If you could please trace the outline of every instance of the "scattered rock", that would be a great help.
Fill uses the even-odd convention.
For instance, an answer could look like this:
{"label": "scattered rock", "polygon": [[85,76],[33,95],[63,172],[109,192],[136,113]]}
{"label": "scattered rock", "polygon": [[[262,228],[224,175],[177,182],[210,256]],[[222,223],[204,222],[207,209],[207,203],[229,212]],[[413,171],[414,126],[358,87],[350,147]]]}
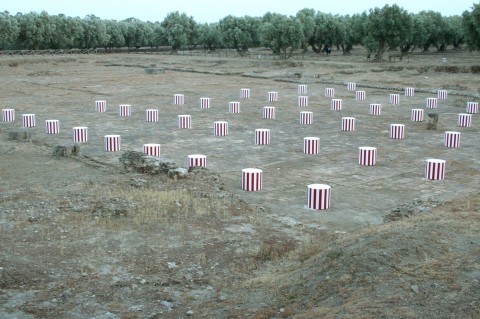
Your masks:
{"label": "scattered rock", "polygon": [[8,140],[24,141],[28,141],[31,140],[31,136],[32,136],[31,132],[25,131],[10,131],[12,132],[8,132]]}
{"label": "scattered rock", "polygon": [[413,285],[411,285],[411,290],[415,293],[419,293],[419,290],[417,285],[415,284]]}
{"label": "scattered rock", "polygon": [[172,178],[181,177],[186,177],[188,173],[188,170],[179,166],[170,160],[148,155],[140,152],[132,151],[128,151],[123,153],[119,159],[120,163],[122,164],[125,171],[130,172],[137,172],[141,173],[154,175],[161,174],[166,174]]}
{"label": "scattered rock", "polygon": [[80,145],[74,144],[71,144],[67,145],[55,145],[52,150],[52,154],[53,156],[57,156],[66,157],[74,155],[79,155],[80,153]]}

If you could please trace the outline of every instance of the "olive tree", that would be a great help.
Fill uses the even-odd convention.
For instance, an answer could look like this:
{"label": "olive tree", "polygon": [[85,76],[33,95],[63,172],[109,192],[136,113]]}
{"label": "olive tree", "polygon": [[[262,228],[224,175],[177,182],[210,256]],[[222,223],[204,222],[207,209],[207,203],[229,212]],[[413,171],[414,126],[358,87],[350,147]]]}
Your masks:
{"label": "olive tree", "polygon": [[17,38],[19,30],[18,24],[16,18],[10,15],[8,11],[4,11],[2,14],[0,11],[0,49],[7,49],[14,45],[15,39]]}
{"label": "olive tree", "polygon": [[288,59],[292,54],[294,50],[305,47],[305,42],[302,24],[298,18],[294,17],[288,17],[284,15],[276,14],[268,14],[265,20],[259,28],[259,34],[261,42],[264,46],[269,47],[275,53],[279,53],[281,58]]}
{"label": "olive tree", "polygon": [[249,48],[257,46],[260,44],[258,33],[258,29],[260,25],[261,21],[260,19],[247,16],[241,17],[236,17],[229,15],[219,21],[219,28],[222,38],[222,42],[225,47],[235,49],[241,56],[247,53]]}
{"label": "olive tree", "polygon": [[462,15],[462,23],[465,34],[465,41],[470,51],[471,50],[480,50],[480,4],[474,4],[471,11],[464,11]]}
{"label": "olive tree", "polygon": [[407,11],[395,4],[393,5],[386,5],[382,8],[375,8],[370,10],[364,25],[364,35],[363,42],[368,51],[374,53],[377,60],[381,60],[386,50],[396,48],[408,42],[411,35],[411,17]]}
{"label": "olive tree", "polygon": [[183,47],[188,46],[196,46],[198,39],[198,29],[197,24],[192,17],[188,17],[185,13],[181,13],[181,14],[177,11],[168,14],[165,18],[161,23],[161,26],[164,30],[166,38],[168,43],[172,48],[173,51],[177,51]]}

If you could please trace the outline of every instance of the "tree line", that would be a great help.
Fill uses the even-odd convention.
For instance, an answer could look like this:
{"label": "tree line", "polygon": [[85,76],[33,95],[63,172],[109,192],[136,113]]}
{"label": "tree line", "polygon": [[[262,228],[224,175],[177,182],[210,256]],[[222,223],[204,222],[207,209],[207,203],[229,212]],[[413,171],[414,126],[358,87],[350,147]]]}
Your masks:
{"label": "tree line", "polygon": [[7,10],[0,14],[0,50],[84,49],[99,48],[111,49],[124,47],[133,48],[145,47],[156,48],[168,46],[173,50],[201,48],[212,51],[221,48],[235,49],[242,55],[248,53],[249,48],[266,47],[284,58],[289,58],[295,50],[322,52],[326,52],[332,47],[346,54],[350,53],[354,45],[362,45],[379,60],[387,50],[397,50],[403,55],[415,50],[428,51],[433,48],[438,51],[445,51],[448,45],[459,49],[465,44],[469,50],[480,50],[480,4],[473,4],[470,11],[465,10],[461,16],[444,16],[434,11],[423,11],[417,14],[413,14],[394,4],[352,15],[334,15],[307,8],[297,12],[295,16],[290,16],[268,12],[261,17],[244,16],[240,17],[229,15],[214,23],[197,23],[192,17],[177,11],[169,13],[162,22],[147,22],[134,18],[130,18],[120,21],[102,19],[91,14],[84,18],[53,15],[43,12],[11,15]]}

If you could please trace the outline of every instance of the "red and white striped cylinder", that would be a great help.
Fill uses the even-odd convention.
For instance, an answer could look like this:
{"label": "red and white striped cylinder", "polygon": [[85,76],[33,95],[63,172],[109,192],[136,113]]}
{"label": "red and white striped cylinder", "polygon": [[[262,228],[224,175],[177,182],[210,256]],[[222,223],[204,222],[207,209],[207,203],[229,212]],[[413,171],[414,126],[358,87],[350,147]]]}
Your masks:
{"label": "red and white striped cylinder", "polygon": [[350,91],[356,91],[356,83],[352,82],[348,82],[347,85],[347,90]]}
{"label": "red and white striped cylinder", "polygon": [[147,109],[146,112],[146,122],[158,122],[159,120],[159,113],[158,109]]}
{"label": "red and white striped cylinder", "polygon": [[335,111],[339,111],[342,110],[342,101],[343,103],[342,99],[332,99],[331,102],[331,110]]}
{"label": "red and white striped cylinder", "polygon": [[14,109],[2,109],[2,116],[3,122],[13,122],[15,119],[15,113]]}
{"label": "red and white striped cylinder", "polygon": [[437,98],[440,100],[446,100],[448,96],[448,91],[446,90],[437,90]]}
{"label": "red and white striped cylinder", "polygon": [[453,148],[457,148],[460,147],[460,140],[461,134],[460,132],[450,131],[446,131],[444,134],[444,143],[445,147]]}
{"label": "red and white striped cylinder", "polygon": [[206,155],[195,154],[193,155],[188,155],[188,159],[189,167],[207,167],[207,159]]}
{"label": "red and white striped cylinder", "polygon": [[478,112],[479,103],[477,102],[467,102],[466,113],[473,114],[477,114]]}
{"label": "red and white striped cylinder", "polygon": [[306,95],[308,91],[308,86],[304,84],[300,84],[302,85],[298,85],[297,90],[298,95]]}
{"label": "red and white striped cylinder", "polygon": [[422,122],[424,119],[424,110],[422,109],[412,109],[411,112],[411,121],[416,122]]}
{"label": "red and white striped cylinder", "polygon": [[373,116],[377,116],[381,115],[381,110],[382,106],[381,104],[373,103],[369,105],[369,114]]}
{"label": "red and white striped cylinder", "polygon": [[249,99],[250,97],[250,89],[248,88],[241,88],[240,91],[240,98],[245,99]]}
{"label": "red and white striped cylinder", "polygon": [[308,105],[308,96],[298,96],[298,106],[301,107],[307,107]]}
{"label": "red and white striped cylinder", "polygon": [[95,111],[98,112],[102,112],[100,113],[106,112],[106,100],[96,100],[95,103]]}
{"label": "red and white striped cylinder", "polygon": [[312,124],[313,112],[306,111],[302,111],[301,113],[300,111],[300,124],[304,124],[307,125]]}
{"label": "red and white striped cylinder", "polygon": [[159,144],[153,143],[149,143],[147,144],[143,144],[143,150],[144,154],[146,154],[150,156],[160,157],[161,153],[161,145]]}
{"label": "red and white striped cylinder", "polygon": [[185,101],[185,99],[184,94],[174,94],[173,100],[173,104],[176,105],[184,105]]}
{"label": "red and white striped cylinder", "polygon": [[304,153],[307,154],[317,154],[319,153],[320,143],[320,138],[318,137],[304,137],[303,150]]}
{"label": "red and white striped cylinder", "polygon": [[35,127],[36,125],[35,114],[22,114],[22,124],[24,128],[26,128]]}
{"label": "red and white striped cylinder", "polygon": [[405,135],[405,125],[403,124],[390,124],[390,139],[403,139]]}
{"label": "red and white striped cylinder", "polygon": [[190,129],[191,127],[191,115],[178,115],[178,127],[181,129]]}
{"label": "red and white striped cylinder", "polygon": [[271,102],[277,102],[278,100],[278,92],[268,92],[267,96],[268,100],[266,101]]}
{"label": "red and white striped cylinder", "polygon": [[366,92],[364,91],[356,91],[356,99],[357,101],[361,100],[365,100],[366,98]]}
{"label": "red and white striped cylinder", "polygon": [[121,147],[121,139],[120,135],[105,135],[104,138],[104,150],[107,152],[112,152],[119,151]]}
{"label": "red and white striped cylinder", "polygon": [[374,147],[359,147],[359,165],[370,166],[372,166],[376,164],[376,159],[377,149]]}
{"label": "red and white striped cylinder", "polygon": [[58,134],[59,132],[59,120],[46,120],[45,123],[45,130],[46,134]]}
{"label": "red and white striped cylinder", "polygon": [[263,172],[261,169],[251,168],[244,168],[246,169],[242,169],[242,190],[247,191],[258,191],[262,190],[263,186]]}
{"label": "red and white striped cylinder", "polygon": [[325,88],[325,97],[330,98],[334,98],[335,96],[335,89],[333,88]]}
{"label": "red and white striped cylinder", "polygon": [[228,134],[228,122],[226,121],[215,121],[214,124],[214,135],[217,136],[227,136]]}
{"label": "red and white striped cylinder", "polygon": [[471,114],[461,113],[459,114],[458,115],[458,126],[461,127],[470,127],[471,125],[471,120],[472,116]]}
{"label": "red and white striped cylinder", "polygon": [[88,140],[88,127],[73,127],[73,133],[74,143],[86,143]]}
{"label": "red and white striped cylinder", "polygon": [[268,106],[264,106],[266,107],[263,107],[263,118],[266,119],[275,119],[275,107]]}
{"label": "red and white striped cylinder", "polygon": [[441,159],[427,159],[425,165],[425,177],[430,180],[443,180],[445,177],[446,161]]}
{"label": "red and white striped cylinder", "polygon": [[229,101],[228,107],[229,105],[229,113],[240,113],[240,102],[234,101],[230,102]]}
{"label": "red and white striped cylinder", "polygon": [[331,204],[331,186],[324,184],[308,184],[307,206],[308,208],[318,210],[324,210],[329,208]]}
{"label": "red and white striped cylinder", "polygon": [[355,125],[356,119],[353,117],[342,117],[342,123],[341,127],[342,131],[354,131],[355,129]]}
{"label": "red and white striped cylinder", "polygon": [[390,96],[389,100],[390,104],[395,105],[399,104],[400,102],[400,95],[398,94],[390,94]]}
{"label": "red and white striped cylinder", "polygon": [[258,145],[265,145],[270,144],[270,129],[255,129],[255,144]]}
{"label": "red and white striped cylinder", "polygon": [[200,99],[200,108],[203,109],[209,109],[211,104],[211,98],[203,97],[201,98]]}
{"label": "red and white striped cylinder", "polygon": [[413,97],[415,94],[415,89],[412,87],[406,87],[405,90],[405,96],[409,97]]}
{"label": "red and white striped cylinder", "polygon": [[130,117],[131,115],[131,105],[127,104],[123,104],[119,105],[119,113],[120,117]]}
{"label": "red and white striped cylinder", "polygon": [[426,103],[426,107],[429,108],[437,108],[438,100],[437,98],[427,98]]}

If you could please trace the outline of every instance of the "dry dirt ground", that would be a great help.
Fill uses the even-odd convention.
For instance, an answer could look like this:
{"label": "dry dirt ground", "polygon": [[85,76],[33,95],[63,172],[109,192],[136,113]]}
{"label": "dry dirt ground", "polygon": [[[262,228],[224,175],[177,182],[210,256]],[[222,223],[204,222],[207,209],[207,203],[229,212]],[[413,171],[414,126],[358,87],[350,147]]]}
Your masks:
{"label": "dry dirt ground", "polygon": [[[457,113],[464,113],[467,101],[480,101],[479,53],[453,52],[446,55],[417,55],[407,60],[376,63],[365,61],[363,51],[347,56],[336,54],[284,61],[253,55],[248,58],[227,58],[223,56],[127,55],[0,57],[0,106],[15,109],[16,121],[0,125],[0,318],[280,318],[480,318],[480,252],[478,232],[480,224],[480,176],[479,117],[474,113],[471,127],[457,127]],[[129,151],[141,151],[144,143],[161,143],[161,157],[186,168],[188,154],[206,154],[208,169],[192,169],[185,178],[171,178],[164,174],[144,174],[125,169],[118,159]],[[318,211],[306,208],[307,184],[324,183],[332,186],[332,206],[327,210]],[[53,147],[73,144],[72,127],[88,126],[88,142],[80,146],[80,155],[52,156]],[[241,191],[241,169],[250,167],[261,168],[264,174],[263,190],[256,192]],[[446,159],[446,180],[431,181],[424,178],[424,162],[428,158]],[[426,122],[410,122],[410,109],[418,107],[439,115],[437,130],[427,130]],[[369,167],[358,165],[358,146],[377,146],[377,165]],[[303,136],[321,137],[320,154],[303,154]],[[121,151],[104,152],[103,135],[121,134]],[[444,131],[461,131],[461,148],[443,147]],[[254,129],[270,128],[271,145],[254,145]],[[438,101],[438,109],[425,109],[426,97],[436,97],[438,88],[448,90],[448,99]],[[405,140],[391,140],[388,129],[391,123],[406,124]],[[330,111],[330,98],[325,97],[325,88],[335,88],[335,97],[343,100],[342,111]],[[308,84],[309,106],[297,106],[297,84]],[[229,136],[213,136],[213,121],[229,121]],[[45,134],[44,121],[52,118],[60,120],[60,134]],[[357,118],[356,131],[340,131],[342,115]],[[354,92],[346,90],[345,82],[356,82],[358,90],[366,90],[366,101],[356,101]],[[177,115],[191,114],[192,129],[178,129]],[[22,128],[21,114],[36,114],[36,128]],[[159,108],[160,120],[156,123],[145,122],[145,109]],[[299,124],[299,111],[313,111],[312,125]],[[262,106],[276,106],[276,119],[262,119]],[[118,104],[132,104],[132,117],[119,117]],[[369,116],[369,103],[382,103],[382,116]],[[94,111],[94,100],[106,99],[107,111],[101,114]],[[241,101],[241,114],[228,114],[229,101]],[[10,140],[13,132],[26,132],[32,135],[27,141]],[[185,94],[184,106],[172,105],[175,92]],[[199,97],[211,97],[210,109],[199,108]],[[239,99],[240,88],[251,88],[251,99]],[[268,91],[279,92],[279,102],[267,102]],[[163,74],[145,74],[146,67],[164,68]],[[389,94],[400,94],[400,105],[390,105]],[[417,89],[414,98],[403,95],[405,86]]]}

